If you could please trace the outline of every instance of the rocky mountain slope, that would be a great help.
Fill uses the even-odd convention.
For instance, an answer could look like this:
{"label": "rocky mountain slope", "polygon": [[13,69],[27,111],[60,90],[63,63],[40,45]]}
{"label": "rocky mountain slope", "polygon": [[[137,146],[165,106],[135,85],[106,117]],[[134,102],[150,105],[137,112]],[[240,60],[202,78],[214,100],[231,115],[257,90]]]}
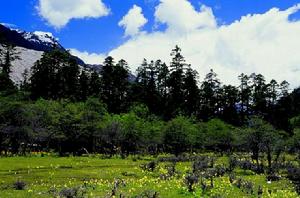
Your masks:
{"label": "rocky mountain slope", "polygon": [[[16,46],[17,51],[19,54],[19,59],[12,62],[12,70],[11,77],[14,82],[18,84],[23,81],[23,74],[26,69],[29,73],[31,68],[36,61],[40,59],[44,52],[51,50],[55,46],[60,49],[64,51],[66,50],[51,33],[37,31],[35,32],[27,32],[20,30],[14,29],[10,29],[10,28],[0,24],[0,33],[1,37],[0,48],[1,46],[1,42],[7,42],[12,44]],[[85,64],[79,57],[75,57],[79,65],[84,66]]]}

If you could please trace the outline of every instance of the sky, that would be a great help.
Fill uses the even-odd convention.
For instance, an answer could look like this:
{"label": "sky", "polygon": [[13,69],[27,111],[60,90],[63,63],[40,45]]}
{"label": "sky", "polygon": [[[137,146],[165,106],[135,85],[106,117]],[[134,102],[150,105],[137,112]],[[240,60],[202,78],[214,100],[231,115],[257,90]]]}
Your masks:
{"label": "sky", "polygon": [[103,62],[104,58],[109,55],[113,56],[117,60],[122,58],[128,61],[133,72],[144,59],[153,60],[160,59],[168,63],[170,62],[170,51],[176,45],[180,46],[187,62],[198,71],[201,80],[211,68],[216,71],[223,82],[234,84],[238,81],[237,76],[242,73],[250,74],[254,72],[264,74],[268,80],[273,78],[278,81],[287,80],[295,87],[300,85],[300,11],[300,1],[292,0],[25,0],[2,0],[0,8],[0,23],[8,24],[12,27],[28,31],[38,31],[51,32],[65,48],[70,49],[71,53],[78,56],[88,63],[94,64]]}

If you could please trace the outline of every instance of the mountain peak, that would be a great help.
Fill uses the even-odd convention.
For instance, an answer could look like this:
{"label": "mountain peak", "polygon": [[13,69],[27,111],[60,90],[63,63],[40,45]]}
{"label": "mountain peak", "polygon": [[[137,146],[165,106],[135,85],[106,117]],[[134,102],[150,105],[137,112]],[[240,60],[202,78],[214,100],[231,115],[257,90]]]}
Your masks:
{"label": "mountain peak", "polygon": [[55,46],[63,50],[66,50],[59,44],[58,39],[54,37],[52,33],[48,32],[37,31],[33,32],[28,32],[17,29],[12,29],[6,26],[0,24],[0,34],[5,38],[6,42],[14,44],[16,46],[34,50],[39,51],[48,51],[52,50],[54,46]]}

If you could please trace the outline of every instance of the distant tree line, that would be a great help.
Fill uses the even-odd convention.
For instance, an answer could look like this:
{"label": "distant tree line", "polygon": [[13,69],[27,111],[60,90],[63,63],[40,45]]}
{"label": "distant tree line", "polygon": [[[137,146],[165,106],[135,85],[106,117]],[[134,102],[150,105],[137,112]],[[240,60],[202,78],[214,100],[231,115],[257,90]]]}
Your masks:
{"label": "distant tree line", "polygon": [[[281,148],[277,144],[281,140],[285,140],[283,144],[293,145],[290,150],[299,150],[299,138],[300,88],[296,89],[290,94],[288,81],[279,82],[272,80],[267,83],[263,75],[254,73],[250,75],[242,74],[238,77],[241,83],[237,86],[222,84],[213,69],[206,75],[203,81],[199,81],[199,75],[185,60],[181,53],[181,49],[177,45],[171,52],[171,61],[169,65],[159,60],[148,62],[145,58],[136,71],[135,79],[130,78],[131,74],[127,63],[124,59],[117,62],[111,57],[106,58],[100,71],[88,70],[78,65],[76,61],[69,53],[56,49],[44,53],[41,59],[36,62],[30,71],[24,72],[24,79],[18,87],[10,79],[12,61],[19,58],[14,46],[7,44],[0,47],[0,93],[0,151],[7,153],[25,153],[32,150],[51,150],[61,153],[77,153],[83,149],[87,152],[99,152],[111,155],[119,153],[123,155],[144,152],[150,153],[169,152],[177,154],[187,151],[212,150],[228,152],[245,149],[252,152],[255,159],[259,156],[260,152],[274,152]],[[291,137],[295,137],[292,142]]]}

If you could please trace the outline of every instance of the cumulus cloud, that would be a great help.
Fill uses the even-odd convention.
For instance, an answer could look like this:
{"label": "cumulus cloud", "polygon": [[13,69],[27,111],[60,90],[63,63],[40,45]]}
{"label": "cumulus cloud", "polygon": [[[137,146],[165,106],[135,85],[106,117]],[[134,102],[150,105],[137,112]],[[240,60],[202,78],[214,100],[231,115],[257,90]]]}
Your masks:
{"label": "cumulus cloud", "polygon": [[72,19],[93,18],[97,18],[108,15],[110,11],[102,1],[103,0],[39,0],[39,3],[37,7],[40,16],[47,20],[49,24],[57,28],[62,28]]}
{"label": "cumulus cloud", "polygon": [[273,78],[279,81],[288,80],[293,86],[300,85],[300,41],[299,37],[300,33],[300,21],[290,21],[288,17],[300,9],[300,5],[294,6],[286,10],[281,10],[274,8],[262,14],[250,14],[230,24],[218,26],[214,15],[212,9],[203,5],[198,9],[192,6],[188,0],[160,0],[154,15],[156,21],[167,25],[167,29],[163,31],[155,31],[150,33],[140,34],[135,37],[130,39],[107,54],[119,59],[126,59],[132,67],[134,71],[141,62],[143,58],[152,59],[160,59],[168,63],[170,62],[170,51],[175,45],[179,45],[183,50],[183,54],[188,62],[199,72],[201,79],[212,68],[216,71],[223,82],[237,84],[237,76],[242,72],[250,74],[251,72],[261,73],[270,79]]}
{"label": "cumulus cloud", "polygon": [[104,54],[89,53],[85,51],[83,52],[82,52],[76,49],[69,49],[71,54],[78,57],[84,61],[85,63],[90,64],[100,64],[104,62],[105,56]]}
{"label": "cumulus cloud", "polygon": [[139,34],[141,29],[148,21],[144,16],[142,12],[142,8],[136,5],[134,5],[122,19],[119,23],[118,25],[124,28],[125,30],[125,36],[135,36]]}
{"label": "cumulus cloud", "polygon": [[161,0],[161,3],[156,7],[155,16],[157,22],[167,24],[169,31],[176,33],[188,33],[194,30],[201,28],[216,28],[216,20],[213,14],[212,9],[204,5],[201,6],[199,11],[196,10],[189,1],[185,0]]}

